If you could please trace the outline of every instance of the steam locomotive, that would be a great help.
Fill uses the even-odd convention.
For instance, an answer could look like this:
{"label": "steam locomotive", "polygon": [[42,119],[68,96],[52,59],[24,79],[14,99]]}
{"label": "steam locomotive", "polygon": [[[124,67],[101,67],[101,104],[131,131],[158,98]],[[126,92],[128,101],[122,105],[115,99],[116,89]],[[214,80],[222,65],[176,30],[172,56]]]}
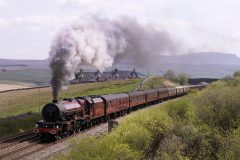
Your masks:
{"label": "steam locomotive", "polygon": [[44,106],[42,110],[42,114],[43,120],[38,121],[33,131],[40,136],[42,140],[51,139],[57,140],[65,137],[97,124],[108,120],[112,118],[117,117],[146,106],[157,103],[164,100],[181,96],[188,93],[191,89],[203,89],[207,85],[192,85],[190,86],[184,86],[169,88],[164,88],[154,89],[142,91],[134,91],[126,93],[110,94],[106,95],[92,96],[78,97],[71,99],[66,99],[59,101],[55,101]]}

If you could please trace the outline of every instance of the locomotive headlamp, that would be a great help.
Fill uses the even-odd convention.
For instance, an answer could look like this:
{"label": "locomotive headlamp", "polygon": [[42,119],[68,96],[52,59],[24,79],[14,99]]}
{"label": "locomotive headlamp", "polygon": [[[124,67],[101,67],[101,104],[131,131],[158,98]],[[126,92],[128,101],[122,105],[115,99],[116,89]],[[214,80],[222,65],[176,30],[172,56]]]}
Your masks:
{"label": "locomotive headlamp", "polygon": [[57,124],[56,128],[58,129],[59,127]]}
{"label": "locomotive headlamp", "polygon": [[38,124],[34,125],[38,128]]}

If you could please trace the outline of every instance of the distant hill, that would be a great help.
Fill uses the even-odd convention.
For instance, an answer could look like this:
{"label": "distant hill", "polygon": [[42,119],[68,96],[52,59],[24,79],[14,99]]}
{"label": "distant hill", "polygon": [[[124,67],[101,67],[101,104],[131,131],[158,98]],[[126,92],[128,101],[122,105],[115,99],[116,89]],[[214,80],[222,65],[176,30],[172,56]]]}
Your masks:
{"label": "distant hill", "polygon": [[[182,55],[155,55],[147,58],[144,62],[144,64],[141,62],[136,63],[136,62],[127,58],[121,60],[113,65],[113,67],[107,70],[111,70],[116,67],[122,70],[131,70],[135,67],[137,71],[147,75],[147,71],[150,71],[150,74],[163,74],[166,70],[171,69],[179,73],[185,73],[189,75],[193,78],[221,78],[227,75],[232,75],[235,70],[240,70],[240,58],[234,54],[213,52],[197,52],[199,53],[194,53]],[[0,59],[0,69],[7,68],[7,70],[16,70],[37,69],[45,69],[49,70],[49,64],[48,60],[18,60]],[[86,66],[81,67],[84,71],[89,70],[95,70],[94,68]],[[46,72],[50,74],[50,70]],[[50,78],[50,75],[46,76]]]}
{"label": "distant hill", "polygon": [[174,56],[157,56],[153,58],[159,57],[160,61],[158,62],[163,63],[168,63],[181,64],[185,64],[204,65],[240,65],[240,57],[239,57],[234,54],[221,53],[213,52],[200,52],[196,53],[182,55]]}
{"label": "distant hill", "polygon": [[163,74],[166,70],[171,69],[179,73],[185,73],[189,75],[194,78],[221,78],[227,75],[232,75],[235,70],[240,70],[240,58],[234,54],[223,53],[213,52],[197,52],[199,53],[194,53],[182,55],[155,55],[147,58],[145,64],[137,64],[133,61],[126,59],[120,61],[117,65],[124,67],[136,67],[138,71],[141,70],[145,73],[149,70],[153,74]]}
{"label": "distant hill", "polygon": [[37,68],[48,68],[49,64],[48,66],[49,63],[48,60],[18,60],[4,59],[0,59],[0,67],[18,67],[16,66],[22,67]]}

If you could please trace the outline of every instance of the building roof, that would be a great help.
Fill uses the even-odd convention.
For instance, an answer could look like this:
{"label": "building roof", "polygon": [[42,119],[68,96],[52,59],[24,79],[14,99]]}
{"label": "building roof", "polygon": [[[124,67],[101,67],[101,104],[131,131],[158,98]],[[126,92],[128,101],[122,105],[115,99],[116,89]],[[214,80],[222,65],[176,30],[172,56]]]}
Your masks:
{"label": "building roof", "polygon": [[83,72],[83,70],[81,70],[77,73],[75,75],[75,79],[69,82],[72,83],[90,82],[107,81],[120,80],[131,79],[138,78],[138,75],[135,69],[132,71],[120,71],[116,68],[115,70],[107,72],[102,72],[102,73],[98,70],[95,72]]}

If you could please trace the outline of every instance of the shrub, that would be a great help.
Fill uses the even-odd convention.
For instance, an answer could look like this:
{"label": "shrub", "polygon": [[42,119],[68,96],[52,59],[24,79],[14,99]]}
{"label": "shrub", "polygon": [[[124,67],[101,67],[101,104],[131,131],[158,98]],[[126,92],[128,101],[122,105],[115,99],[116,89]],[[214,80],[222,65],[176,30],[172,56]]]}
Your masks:
{"label": "shrub", "polygon": [[239,159],[240,155],[240,138],[240,129],[238,128],[229,134],[229,135],[222,137],[222,142],[220,150],[218,154],[218,159],[223,160],[227,159],[232,160]]}
{"label": "shrub", "polygon": [[191,119],[193,115],[191,114],[193,114],[191,108],[190,103],[188,99],[180,99],[182,100],[175,101],[168,104],[167,105],[168,111],[168,115],[173,118],[177,123],[177,121],[181,121],[186,120],[187,121]]}
{"label": "shrub", "polygon": [[6,118],[4,118],[0,119],[0,137],[4,137],[9,136],[23,132],[31,130],[35,125],[37,121],[41,118],[41,116],[40,114],[32,113],[29,113],[25,114],[20,115],[22,116],[17,116]]}
{"label": "shrub", "polygon": [[240,111],[240,102],[239,98],[240,88],[224,87],[210,87],[202,92],[194,101],[197,111],[197,115],[199,119],[210,126],[219,128],[222,131],[229,131],[230,129],[239,127],[240,123],[239,119]]}
{"label": "shrub", "polygon": [[239,77],[240,77],[240,71],[235,71],[233,75],[234,78]]}
{"label": "shrub", "polygon": [[118,135],[119,139],[121,139],[121,142],[124,143],[128,144],[132,149],[137,151],[140,152],[144,151],[148,149],[151,142],[152,141],[151,134],[145,127],[138,125],[140,124],[134,123],[130,123],[127,125],[123,125],[119,126],[119,127],[114,134]]}

